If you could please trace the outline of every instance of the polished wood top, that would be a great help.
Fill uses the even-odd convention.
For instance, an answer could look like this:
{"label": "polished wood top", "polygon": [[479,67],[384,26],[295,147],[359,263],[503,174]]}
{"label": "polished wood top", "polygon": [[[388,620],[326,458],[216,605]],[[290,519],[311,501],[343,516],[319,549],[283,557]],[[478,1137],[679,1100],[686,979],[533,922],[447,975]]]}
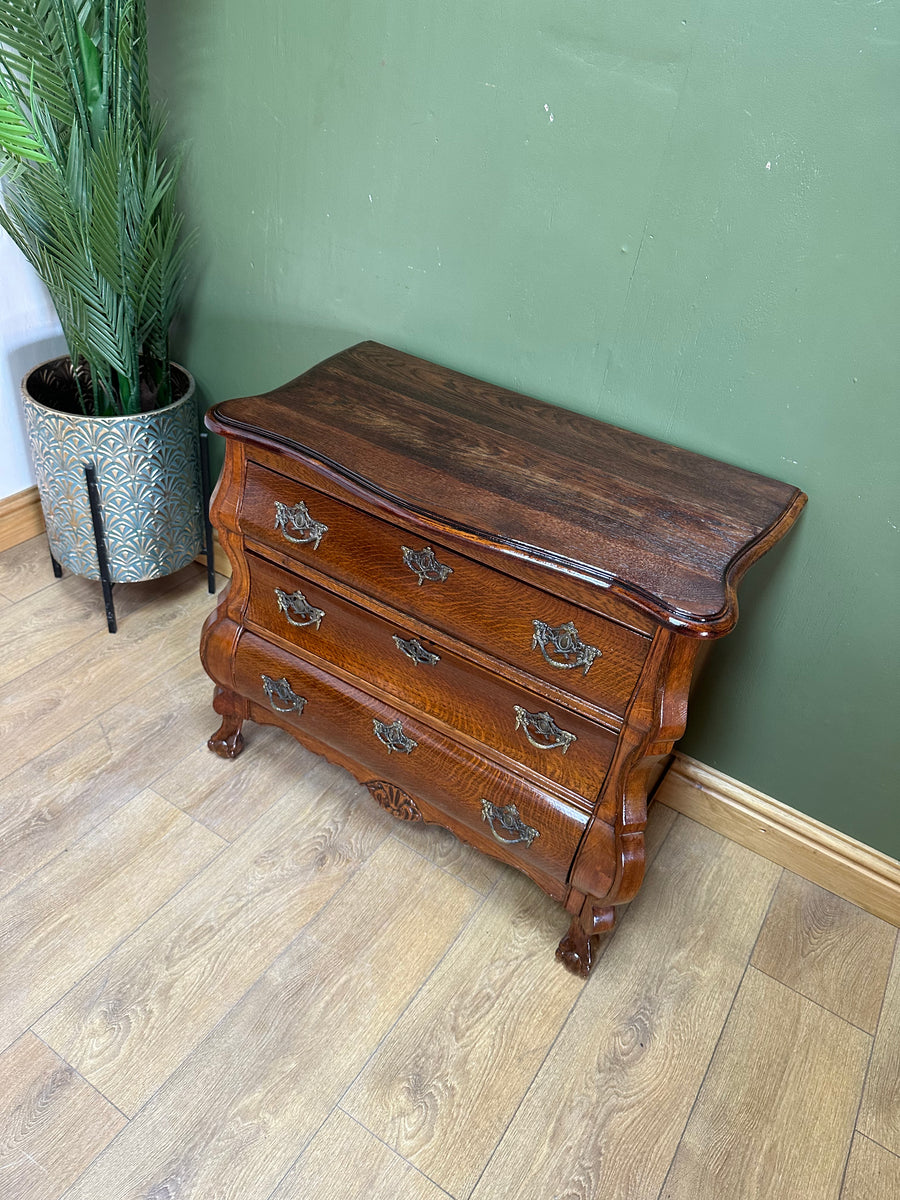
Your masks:
{"label": "polished wood top", "polygon": [[220,403],[208,413],[207,423],[214,431],[266,446],[290,450],[325,467],[326,471],[409,511],[439,521],[445,528],[598,582],[664,622],[696,636],[720,636],[731,629],[737,617],[735,587],[744,570],[790,528],[807,499],[797,488],[509,391],[370,341],[339,353],[270,393]]}

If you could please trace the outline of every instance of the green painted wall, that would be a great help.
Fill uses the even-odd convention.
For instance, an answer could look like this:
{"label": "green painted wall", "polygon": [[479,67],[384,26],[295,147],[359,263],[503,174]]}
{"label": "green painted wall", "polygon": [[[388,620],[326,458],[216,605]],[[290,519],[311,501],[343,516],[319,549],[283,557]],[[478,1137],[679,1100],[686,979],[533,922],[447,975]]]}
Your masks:
{"label": "green painted wall", "polygon": [[195,287],[177,347],[210,401],[274,386],[342,347],[369,336],[471,373],[795,483],[810,494],[810,504],[793,535],[746,577],[743,621],[714,654],[699,691],[683,747],[688,753],[892,855],[900,855],[896,747],[898,480],[897,351],[900,20],[896,6],[863,0],[682,0],[517,0],[460,0],[448,7],[420,0],[187,4],[150,0],[156,90],[170,103],[172,131],[191,143],[183,196],[198,230]]}

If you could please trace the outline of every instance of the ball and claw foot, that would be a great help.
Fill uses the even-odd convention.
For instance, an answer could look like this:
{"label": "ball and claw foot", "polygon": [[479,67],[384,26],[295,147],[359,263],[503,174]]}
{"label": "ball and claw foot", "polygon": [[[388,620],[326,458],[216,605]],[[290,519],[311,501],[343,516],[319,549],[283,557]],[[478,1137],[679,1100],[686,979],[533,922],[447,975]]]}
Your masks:
{"label": "ball and claw foot", "polygon": [[559,943],[555,956],[568,970],[582,978],[588,978],[596,958],[595,948],[599,938],[608,936],[614,928],[616,919],[616,911],[614,907],[596,908],[587,901],[582,913],[574,917],[567,933]]}
{"label": "ball and claw foot", "polygon": [[235,723],[227,717],[217,731],[207,742],[208,748],[221,757],[228,759],[234,759],[241,753],[244,747],[244,741],[241,729],[242,722]]}
{"label": "ball and claw foot", "polygon": [[217,686],[214,695],[213,704],[214,710],[223,718],[220,727],[207,743],[209,749],[221,757],[228,759],[235,759],[245,747],[241,730],[244,721],[249,714],[246,702],[225,687]]}

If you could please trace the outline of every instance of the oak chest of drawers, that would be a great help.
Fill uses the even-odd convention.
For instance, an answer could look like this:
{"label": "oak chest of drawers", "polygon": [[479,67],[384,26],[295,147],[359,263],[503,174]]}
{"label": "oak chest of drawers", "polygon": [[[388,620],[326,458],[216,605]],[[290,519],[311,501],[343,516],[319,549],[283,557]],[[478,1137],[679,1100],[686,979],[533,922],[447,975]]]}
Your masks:
{"label": "oak chest of drawers", "polygon": [[207,416],[207,425],[226,439],[226,463],[213,500],[213,519],[233,569],[232,579],[204,628],[201,653],[222,722],[209,747],[228,758],[241,752],[243,721],[275,722],[307,746],[348,768],[399,819],[438,822],[477,848],[519,868],[564,905],[572,920],[556,954],[571,969],[588,974],[595,937],[613,928],[616,906],[631,900],[642,881],[648,787],[684,729],[689,685],[700,646],[732,629],[737,615],[735,588],[744,570],[790,528],[807,497],[788,485],[686,452],[467,377],[377,344],[363,342],[268,394],[219,404]]}

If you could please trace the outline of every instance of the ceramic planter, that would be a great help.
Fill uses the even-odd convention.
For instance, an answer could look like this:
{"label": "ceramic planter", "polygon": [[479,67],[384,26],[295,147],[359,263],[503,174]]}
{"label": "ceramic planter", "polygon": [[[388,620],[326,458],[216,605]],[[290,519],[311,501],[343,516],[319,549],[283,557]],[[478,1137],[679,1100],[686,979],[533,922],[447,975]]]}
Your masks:
{"label": "ceramic planter", "polygon": [[23,406],[51,552],[57,562],[75,574],[101,580],[85,470],[90,463],[95,468],[111,582],[135,582],[167,575],[190,563],[205,546],[194,380],[186,370],[173,364],[173,391],[180,397],[164,409],[122,417],[95,417],[56,409],[50,405],[71,381],[71,360],[62,357],[35,367],[22,383]]}

